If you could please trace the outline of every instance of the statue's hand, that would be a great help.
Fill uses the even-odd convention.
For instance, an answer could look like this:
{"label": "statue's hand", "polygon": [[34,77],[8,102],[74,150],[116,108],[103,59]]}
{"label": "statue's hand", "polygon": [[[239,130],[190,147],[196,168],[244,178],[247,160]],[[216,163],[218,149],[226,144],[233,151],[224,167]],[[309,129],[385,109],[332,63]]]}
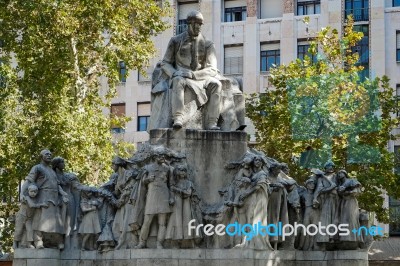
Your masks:
{"label": "statue's hand", "polygon": [[193,73],[192,71],[179,70],[177,71],[176,71],[173,73],[173,77],[177,77],[178,76],[191,79],[193,78]]}
{"label": "statue's hand", "polygon": [[68,203],[69,201],[68,197],[63,197],[62,199],[64,203]]}
{"label": "statue's hand", "polygon": [[174,205],[175,201],[173,198],[170,198],[169,201],[169,205],[172,205],[170,206]]}

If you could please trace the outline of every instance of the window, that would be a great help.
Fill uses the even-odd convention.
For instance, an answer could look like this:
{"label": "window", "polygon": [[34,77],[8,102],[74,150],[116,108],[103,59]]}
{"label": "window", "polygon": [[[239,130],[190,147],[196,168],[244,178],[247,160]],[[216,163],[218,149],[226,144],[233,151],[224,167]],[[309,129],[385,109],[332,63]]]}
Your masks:
{"label": "window", "polygon": [[400,62],[400,31],[397,31],[396,34],[396,61],[399,62]]}
{"label": "window", "polygon": [[269,71],[272,66],[273,68],[273,65],[279,65],[280,63],[280,44],[278,43],[276,44],[262,44],[260,48],[260,71]]}
{"label": "window", "polygon": [[176,30],[176,34],[180,34],[187,30],[187,16],[191,11],[195,10],[199,10],[199,3],[197,2],[179,2],[178,5],[178,14],[177,18],[178,18]]}
{"label": "window", "polygon": [[369,26],[367,25],[358,25],[354,26],[354,31],[361,32],[363,32],[364,36],[357,44],[357,45],[352,48],[353,52],[357,52],[359,55],[359,61],[355,64],[359,66],[362,65],[364,68],[359,74],[361,81],[364,81],[366,77],[367,79],[369,76]]}
{"label": "window", "polygon": [[298,42],[297,51],[297,58],[304,60],[304,59],[306,55],[309,57],[310,57],[311,61],[315,63],[317,61],[317,57],[309,52],[310,45],[308,42],[300,41],[302,42]]}
{"label": "window", "polygon": [[[389,215],[390,219],[389,228],[389,235],[392,236],[400,236],[400,200],[392,197],[389,197]],[[395,145],[394,148],[395,164],[395,168],[394,170],[395,174],[400,174],[400,146]],[[398,91],[400,89],[398,85],[397,87]]]}
{"label": "window", "polygon": [[127,71],[126,66],[124,61],[120,61],[118,65],[119,73],[119,78],[120,82],[125,83],[126,81]]}
{"label": "window", "polygon": [[299,0],[297,2],[297,15],[303,15],[320,14],[320,0],[309,1]]}
{"label": "window", "polygon": [[393,0],[393,7],[395,7],[400,6],[400,0]]}
{"label": "window", "polygon": [[[400,84],[397,84],[396,87],[396,100],[397,106],[400,106]],[[400,117],[400,113],[398,111],[396,114],[397,117]]]}
{"label": "window", "polygon": [[187,25],[187,19],[179,19],[177,29],[176,28],[177,34],[180,34],[186,31],[188,26]]}
{"label": "window", "polygon": [[243,46],[228,46],[224,48],[224,73],[227,74],[242,74],[243,72]]}
{"label": "window", "polygon": [[228,22],[241,21],[245,20],[247,15],[246,14],[246,6],[243,6],[239,7],[225,8],[225,13],[224,18],[225,16],[225,22]]}
{"label": "window", "polygon": [[368,0],[345,0],[345,17],[346,19],[348,15],[352,14],[354,19],[354,21],[368,21],[369,19],[369,5]]}
{"label": "window", "polygon": [[[126,109],[125,103],[118,103],[116,104],[112,104],[111,107],[110,114],[111,118],[116,117],[124,117],[126,113],[125,111]],[[125,130],[121,127],[121,125],[114,124],[113,126],[112,124],[111,131],[114,133],[124,133]]]}
{"label": "window", "polygon": [[147,129],[148,124],[148,120],[150,116],[138,116],[138,124],[137,131],[146,131]]}
{"label": "window", "polygon": [[151,110],[151,106],[149,102],[143,102],[137,104],[137,131],[147,131],[148,124],[150,116]]}
{"label": "window", "polygon": [[246,20],[247,12],[247,1],[245,0],[225,0],[224,2],[223,0],[224,6],[224,21],[227,22],[241,21]]}
{"label": "window", "polygon": [[389,197],[389,216],[390,220],[389,227],[389,236],[400,236],[400,200],[393,198],[394,197]]}

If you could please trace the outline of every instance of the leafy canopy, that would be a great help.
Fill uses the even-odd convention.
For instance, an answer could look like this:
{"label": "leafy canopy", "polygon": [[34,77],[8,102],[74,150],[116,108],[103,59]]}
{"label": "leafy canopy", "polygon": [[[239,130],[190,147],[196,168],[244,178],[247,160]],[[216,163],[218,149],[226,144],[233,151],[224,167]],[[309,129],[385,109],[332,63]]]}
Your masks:
{"label": "leafy canopy", "polygon": [[387,142],[395,137],[391,135],[391,130],[398,125],[399,120],[391,114],[400,111],[387,77],[361,80],[359,75],[363,68],[360,63],[360,55],[353,50],[363,37],[363,33],[353,30],[353,20],[349,16],[342,38],[336,29],[328,27],[321,29],[310,43],[309,54],[303,60],[297,59],[287,65],[276,66],[270,70],[270,82],[274,88],[261,95],[254,94],[248,99],[246,108],[248,116],[255,124],[258,147],[272,157],[289,163],[291,173],[301,184],[310,174],[309,169],[315,167],[322,168],[327,160],[332,160],[338,169],[345,169],[362,183],[364,190],[363,194],[359,197],[360,207],[376,213],[378,220],[388,222],[388,211],[382,207],[384,202],[383,191],[394,197],[400,198],[400,177],[392,172],[395,166],[394,155],[387,150]]}
{"label": "leafy canopy", "polygon": [[[17,183],[24,179],[31,167],[39,162],[38,154],[41,149],[48,148],[56,155],[64,157],[67,162],[67,170],[76,172],[81,181],[93,184],[98,183],[109,176],[111,159],[115,153],[110,130],[111,125],[124,125],[128,118],[109,117],[103,114],[104,108],[109,108],[111,99],[115,94],[115,87],[119,80],[118,65],[120,61],[125,62],[127,69],[140,69],[148,64],[148,59],[156,52],[151,37],[165,30],[168,26],[163,20],[169,13],[169,6],[160,7],[156,1],[126,0],[61,0],[28,1],[24,0],[0,0],[0,37],[2,48],[0,73],[1,79],[0,100],[1,104],[0,115],[0,194],[7,196],[8,201],[17,196]],[[15,205],[9,204],[0,210],[0,217],[7,217],[15,211]],[[131,147],[116,142],[121,151],[129,152]],[[3,230],[3,237],[7,237],[11,230]]]}

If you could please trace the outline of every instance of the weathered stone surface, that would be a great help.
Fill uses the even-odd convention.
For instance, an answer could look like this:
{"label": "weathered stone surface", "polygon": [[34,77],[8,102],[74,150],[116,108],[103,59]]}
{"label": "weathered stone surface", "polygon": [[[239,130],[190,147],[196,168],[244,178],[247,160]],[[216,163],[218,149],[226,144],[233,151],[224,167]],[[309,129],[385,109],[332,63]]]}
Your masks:
{"label": "weathered stone surface", "polygon": [[164,129],[156,129],[150,131],[150,143],[154,145],[164,145],[168,148],[185,154],[188,168],[188,175],[190,180],[193,180],[196,187],[199,191],[199,195],[208,195],[202,199],[208,204],[213,204],[221,201],[218,189],[227,185],[232,180],[233,174],[230,170],[223,168],[227,162],[236,160],[244,155],[247,152],[246,133],[237,131],[233,132],[214,131],[181,129],[182,130]]}
{"label": "weathered stone surface", "polygon": [[135,250],[126,250],[110,251],[105,257],[103,253],[94,259],[93,252],[80,252],[80,259],[69,258],[61,253],[60,259],[50,259],[30,258],[33,253],[28,253],[25,257],[19,252],[19,258],[14,260],[14,266],[26,266],[30,265],[35,266],[55,265],[66,266],[147,266],[153,265],[194,266],[202,265],[219,266],[227,265],[232,266],[253,266],[298,265],[311,266],[315,265],[334,266],[361,266],[368,265],[368,256],[366,250],[354,251],[256,251],[249,249],[234,249],[230,250],[222,249],[207,250],[203,249],[182,250],[172,249],[145,249]]}

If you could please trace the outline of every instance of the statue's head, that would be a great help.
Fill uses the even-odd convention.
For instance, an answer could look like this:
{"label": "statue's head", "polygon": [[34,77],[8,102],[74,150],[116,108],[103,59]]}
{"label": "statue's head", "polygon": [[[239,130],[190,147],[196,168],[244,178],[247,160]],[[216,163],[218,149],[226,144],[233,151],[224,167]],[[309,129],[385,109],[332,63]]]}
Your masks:
{"label": "statue's head", "polygon": [[65,167],[65,163],[64,158],[58,156],[54,158],[53,157],[52,164],[52,165],[54,169],[58,169],[63,170]]}
{"label": "statue's head", "polygon": [[324,166],[325,172],[329,173],[333,173],[334,171],[335,164],[330,160],[326,162]]}
{"label": "statue's head", "polygon": [[282,168],[282,165],[280,163],[274,162],[269,165],[269,172],[274,176],[278,175],[280,172]]}
{"label": "statue's head", "polygon": [[174,169],[175,176],[179,177],[180,178],[186,178],[187,176],[187,166],[183,164],[179,164],[181,165],[177,165]]}
{"label": "statue's head", "polygon": [[190,36],[194,36],[195,37],[199,35],[201,30],[201,26],[203,25],[203,15],[198,11],[191,11],[187,16],[188,32]]}
{"label": "statue's head", "polygon": [[37,196],[38,192],[38,187],[34,184],[30,184],[32,185],[29,185],[28,189],[28,193],[29,197],[33,198]]}
{"label": "statue's head", "polygon": [[52,153],[49,151],[51,150],[45,149],[40,152],[40,156],[43,162],[50,163],[52,159]]}
{"label": "statue's head", "polygon": [[344,180],[345,178],[349,178],[347,171],[343,170],[339,170],[341,171],[338,171],[337,175],[339,180]]}
{"label": "statue's head", "polygon": [[161,164],[161,163],[165,163],[166,159],[165,156],[166,158],[167,151],[162,147],[156,147],[153,152],[153,157],[155,161]]}
{"label": "statue's head", "polygon": [[118,171],[119,167],[121,167],[126,168],[127,162],[122,158],[118,156],[115,156],[112,161],[112,167],[114,171]]}
{"label": "statue's head", "polygon": [[307,189],[314,190],[315,188],[316,183],[314,178],[312,177],[310,178],[309,179],[305,181],[305,185]]}

